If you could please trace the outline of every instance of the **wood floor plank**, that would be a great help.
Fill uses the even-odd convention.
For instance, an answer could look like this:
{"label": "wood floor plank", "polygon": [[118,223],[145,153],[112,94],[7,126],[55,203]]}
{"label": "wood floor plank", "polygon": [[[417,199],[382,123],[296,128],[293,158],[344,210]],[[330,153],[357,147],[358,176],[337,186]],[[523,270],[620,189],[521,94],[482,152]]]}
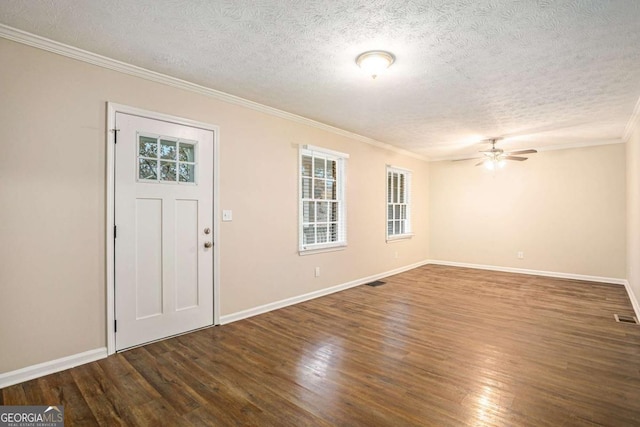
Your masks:
{"label": "wood floor plank", "polygon": [[186,379],[194,386],[194,390],[198,392],[206,402],[196,409],[185,415],[185,418],[195,423],[207,425],[232,425],[235,420],[235,414],[242,414],[244,423],[250,425],[257,425],[266,418],[263,410],[253,403],[236,385],[230,386],[218,377],[217,373],[204,370],[189,357],[185,356],[184,352],[175,351],[167,355],[171,358],[171,362],[186,375]]}
{"label": "wood floor plank", "polygon": [[[288,359],[284,359],[279,363],[269,367],[269,372],[275,377],[281,378],[285,387],[275,391],[280,395],[292,398],[290,391],[292,385],[287,384],[287,376],[290,371],[296,372],[295,380],[296,384],[304,389],[306,394],[314,395],[314,401],[328,395],[330,399],[326,404],[331,404],[334,410],[341,410],[364,425],[378,425],[399,422],[405,425],[410,425],[414,424],[407,411],[403,411],[399,408],[406,405],[406,399],[398,402],[398,410],[391,409],[377,400],[378,392],[377,387],[365,371],[354,382],[349,373],[339,367],[340,361],[334,358],[331,349],[324,343],[323,345],[310,351],[298,350],[298,362],[292,364]],[[269,354],[258,355],[260,338],[258,329],[251,329],[251,333],[247,335],[247,344],[252,350],[252,359],[246,359],[245,365],[251,364],[258,370],[265,366],[269,366]],[[340,402],[332,401],[336,390],[344,390],[343,397]],[[327,406],[314,409],[318,413],[323,413]],[[273,345],[279,349],[284,347],[274,340]],[[367,404],[363,409],[361,403],[365,398]],[[334,368],[327,370],[328,365]],[[249,340],[256,340],[253,344]],[[333,424],[338,421],[332,420]]]}
{"label": "wood floor plank", "polygon": [[443,266],[429,265],[386,278],[383,287],[362,286],[219,327],[210,328],[133,349],[90,364],[3,389],[0,393],[0,405],[61,403],[65,406],[65,425],[306,426],[640,426],[640,326],[614,322],[613,314],[634,315],[624,286]]}
{"label": "wood floor plank", "polygon": [[107,423],[113,425],[126,426],[130,420],[127,414],[128,397],[120,392],[108,378],[98,363],[93,363],[80,366],[72,370],[71,373],[77,385],[98,423],[103,425]]}
{"label": "wood floor plank", "polygon": [[36,403],[31,402],[30,404],[43,405],[61,405],[70,410],[65,410],[65,425],[85,425],[87,426],[98,425],[98,423],[81,391],[75,381],[72,375],[72,369],[61,372],[34,380],[39,384],[44,400]]}
{"label": "wood floor plank", "polygon": [[5,405],[29,405],[30,403],[27,399],[23,386],[24,386],[24,383],[8,387],[2,390],[3,398]]}
{"label": "wood floor plank", "polygon": [[[265,425],[276,425],[281,422],[293,425],[332,425],[314,415],[323,408],[320,404],[318,411],[313,410],[323,396],[314,396],[310,397],[307,391],[290,378],[283,378],[272,371],[272,366],[281,360],[273,352],[276,348],[268,344],[266,348],[273,348],[271,357],[266,360],[262,359],[262,364],[256,363],[256,356],[249,347],[241,344],[233,345],[229,339],[225,339],[216,343],[225,355],[215,361],[217,378],[230,388],[235,388],[236,393],[240,393],[254,405],[261,409],[265,420]],[[211,365],[210,360],[199,358],[195,360],[205,369]],[[227,338],[234,339],[235,333],[227,334]],[[184,353],[188,355],[191,349],[185,349]]]}
{"label": "wood floor plank", "polygon": [[124,356],[127,360],[163,398],[173,409],[180,416],[195,409],[199,406],[197,393],[191,389],[191,387],[182,380],[179,373],[161,367],[158,360],[144,347],[140,347],[126,352]]}

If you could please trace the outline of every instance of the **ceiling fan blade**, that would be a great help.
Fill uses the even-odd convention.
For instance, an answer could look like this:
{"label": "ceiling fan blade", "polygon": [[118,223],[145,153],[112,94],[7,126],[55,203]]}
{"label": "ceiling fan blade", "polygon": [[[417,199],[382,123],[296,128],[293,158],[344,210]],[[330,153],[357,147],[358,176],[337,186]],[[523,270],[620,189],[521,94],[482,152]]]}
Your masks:
{"label": "ceiling fan blade", "polygon": [[478,157],[468,157],[470,158],[453,159],[452,161],[454,162],[470,160],[478,159]]}
{"label": "ceiling fan blade", "polygon": [[505,154],[509,155],[513,155],[532,154],[537,153],[537,150],[533,149],[525,149],[527,150],[523,150],[513,151]]}
{"label": "ceiling fan blade", "polygon": [[478,163],[474,166],[479,166],[484,164],[484,161],[482,161]]}
{"label": "ceiling fan blade", "polygon": [[503,159],[509,160],[522,161],[527,160],[527,157],[523,157],[509,156],[504,156]]}

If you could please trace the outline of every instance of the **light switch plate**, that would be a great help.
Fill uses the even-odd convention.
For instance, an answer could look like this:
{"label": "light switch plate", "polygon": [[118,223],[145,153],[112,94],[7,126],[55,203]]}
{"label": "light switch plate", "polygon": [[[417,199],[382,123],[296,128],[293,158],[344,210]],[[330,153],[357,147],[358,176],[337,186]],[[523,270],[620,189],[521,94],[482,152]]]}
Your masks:
{"label": "light switch plate", "polygon": [[223,210],[222,213],[222,221],[232,221],[232,210]]}

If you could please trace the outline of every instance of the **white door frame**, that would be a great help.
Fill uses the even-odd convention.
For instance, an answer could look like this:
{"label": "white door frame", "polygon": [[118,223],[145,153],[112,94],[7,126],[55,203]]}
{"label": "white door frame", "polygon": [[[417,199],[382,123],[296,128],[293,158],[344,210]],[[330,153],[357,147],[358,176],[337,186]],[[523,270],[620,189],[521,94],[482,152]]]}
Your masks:
{"label": "white door frame", "polygon": [[107,286],[106,299],[106,311],[107,353],[110,355],[115,353],[115,285],[114,277],[115,271],[114,233],[115,221],[115,162],[114,154],[115,136],[115,120],[117,112],[209,130],[213,131],[214,137],[213,158],[213,237],[214,241],[213,254],[213,311],[214,325],[220,325],[220,294],[219,289],[220,267],[220,239],[218,215],[219,209],[219,127],[214,125],[141,109],[111,102],[107,102],[107,182],[105,243],[106,249],[106,282]]}

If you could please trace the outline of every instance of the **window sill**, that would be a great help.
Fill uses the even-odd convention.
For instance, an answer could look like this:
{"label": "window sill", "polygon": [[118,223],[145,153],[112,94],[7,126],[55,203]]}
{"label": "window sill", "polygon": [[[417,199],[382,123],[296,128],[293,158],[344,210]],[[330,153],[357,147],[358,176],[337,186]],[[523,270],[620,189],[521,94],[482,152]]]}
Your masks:
{"label": "window sill", "polygon": [[387,236],[386,241],[388,243],[405,240],[411,239],[414,235],[413,233],[406,233],[408,234],[395,235],[391,236]]}
{"label": "window sill", "polygon": [[298,251],[300,256],[312,255],[314,254],[330,252],[341,251],[346,249],[347,245],[343,244],[344,245],[334,246],[328,246],[316,248],[306,249],[301,249]]}

